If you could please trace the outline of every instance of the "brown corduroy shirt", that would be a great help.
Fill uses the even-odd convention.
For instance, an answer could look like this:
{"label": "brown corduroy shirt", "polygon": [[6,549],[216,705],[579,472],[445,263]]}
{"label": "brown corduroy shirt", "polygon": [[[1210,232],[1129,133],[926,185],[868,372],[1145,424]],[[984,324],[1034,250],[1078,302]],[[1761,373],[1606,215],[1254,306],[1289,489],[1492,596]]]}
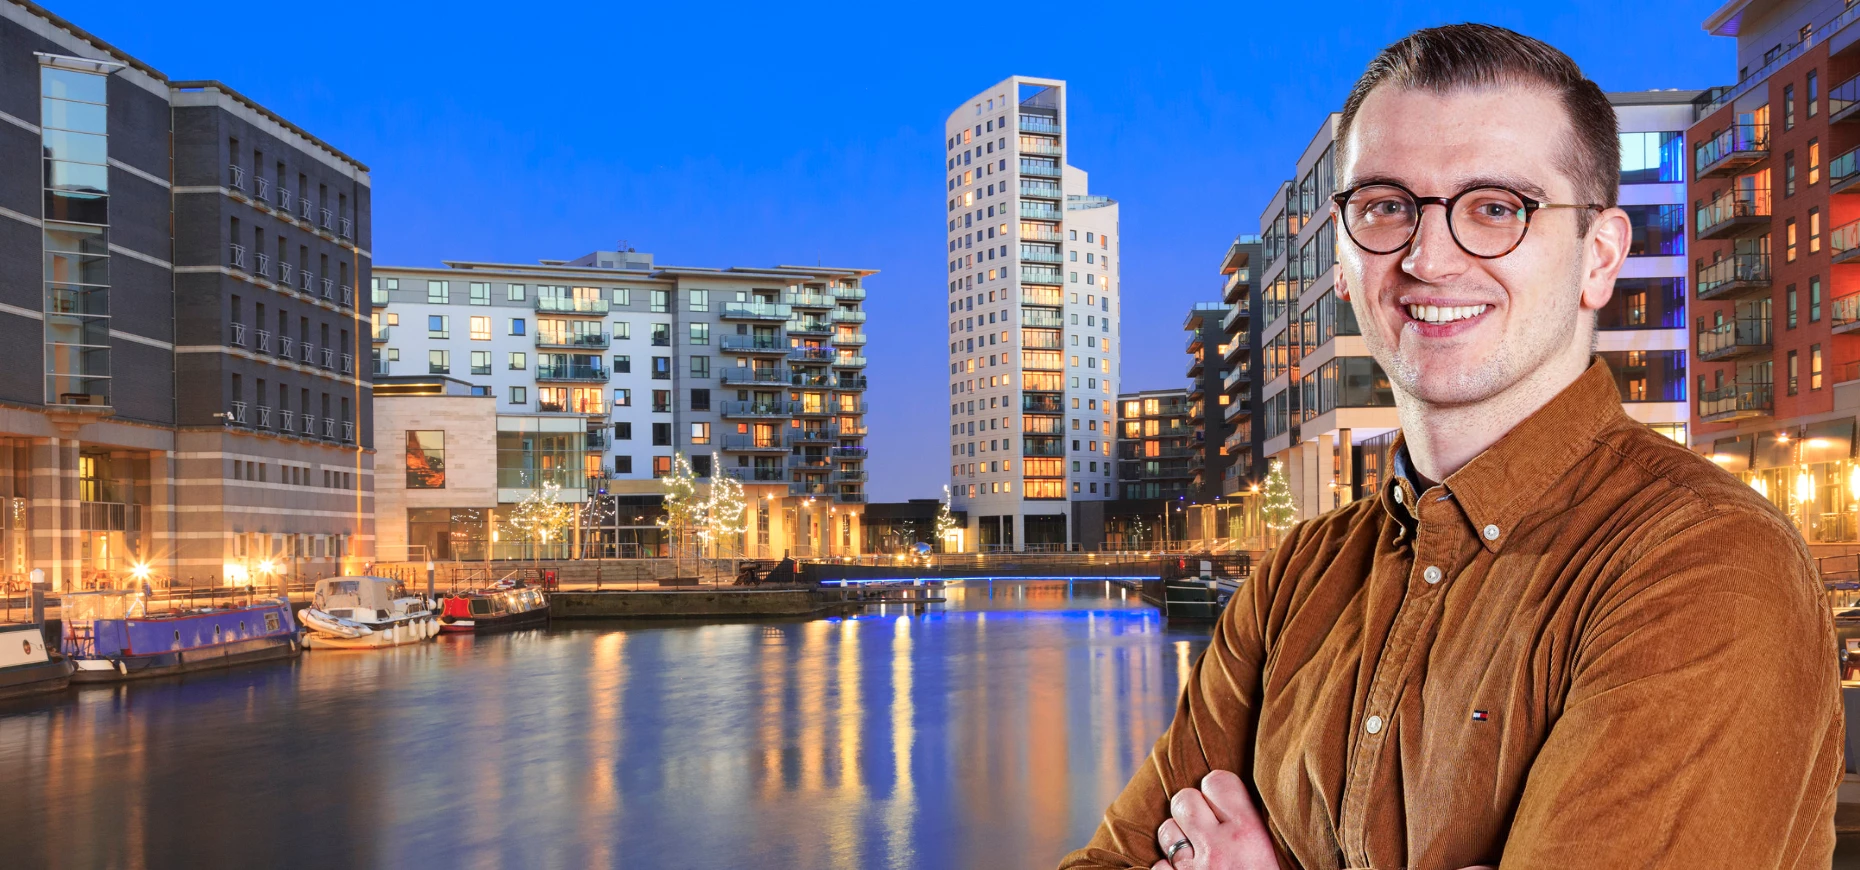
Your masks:
{"label": "brown corduroy shirt", "polygon": [[1155,838],[1170,796],[1218,768],[1234,771],[1253,789],[1285,868],[1583,868],[1816,868],[1831,865],[1836,792],[1843,775],[1843,722],[1833,625],[1807,547],[1787,519],[1746,484],[1624,414],[1611,373],[1598,357],[1571,386],[1445,481],[1420,492],[1408,477],[1392,474],[1377,495],[1296,525],[1227,608],[1192,673],[1172,723],[1107,813],[1089,845],[1063,859],[1062,869],[1149,867],[1162,856]]}

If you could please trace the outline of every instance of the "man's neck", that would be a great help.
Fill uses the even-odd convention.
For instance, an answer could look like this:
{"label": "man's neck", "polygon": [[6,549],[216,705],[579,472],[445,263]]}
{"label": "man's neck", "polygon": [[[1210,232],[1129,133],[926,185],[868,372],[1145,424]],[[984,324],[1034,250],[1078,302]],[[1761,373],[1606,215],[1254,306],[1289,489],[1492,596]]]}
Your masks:
{"label": "man's neck", "polygon": [[1588,352],[1578,357],[1554,359],[1499,393],[1477,403],[1447,406],[1427,404],[1407,395],[1397,402],[1406,447],[1413,472],[1423,480],[1415,482],[1418,487],[1445,480],[1545,405],[1581,376],[1589,364]]}

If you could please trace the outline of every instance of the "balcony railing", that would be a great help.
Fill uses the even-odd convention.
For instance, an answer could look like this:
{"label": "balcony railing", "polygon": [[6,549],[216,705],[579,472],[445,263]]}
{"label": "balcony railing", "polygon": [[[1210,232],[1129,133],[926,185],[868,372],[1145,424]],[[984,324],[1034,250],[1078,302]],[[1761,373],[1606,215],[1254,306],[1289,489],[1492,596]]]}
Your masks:
{"label": "balcony railing", "polygon": [[1022,201],[1020,205],[1020,218],[1057,221],[1061,219],[1061,212],[1057,208],[1041,203]]}
{"label": "balcony railing", "polygon": [[344,421],[341,423],[342,439],[345,442],[354,442],[354,424],[350,421]]}
{"label": "balcony railing", "polygon": [[271,353],[271,342],[272,334],[267,330],[260,329],[256,333],[256,344],[255,348],[258,352],[265,353]]}
{"label": "balcony railing", "polygon": [[822,428],[790,430],[786,433],[785,440],[789,446],[802,445],[824,444],[836,440],[841,434],[838,427],[827,426]]}
{"label": "balcony railing", "polygon": [[229,185],[230,189],[242,192],[246,190],[245,170],[239,164],[229,164],[230,176]]}
{"label": "balcony railing", "polygon": [[286,432],[295,432],[295,426],[294,413],[287,409],[280,409],[280,430]]}
{"label": "balcony railing", "polygon": [[786,481],[786,470],[781,467],[738,467],[727,467],[724,472],[729,476],[741,481],[755,483],[769,483]]}
{"label": "balcony railing", "polygon": [[309,293],[315,293],[315,280],[312,273],[306,269],[300,271],[299,280],[299,285],[304,292]]}
{"label": "balcony railing", "polygon": [[223,419],[230,425],[246,425],[246,403],[242,401],[231,401],[229,410]]}
{"label": "balcony railing", "polygon": [[1702,392],[1699,398],[1699,417],[1705,421],[1716,421],[1771,414],[1773,405],[1773,382],[1763,381],[1754,381],[1742,384],[1734,382],[1719,389]]}
{"label": "balcony railing", "polygon": [[[295,270],[291,263],[280,261],[278,264],[278,282],[288,287],[293,286],[293,279],[295,276]],[[306,286],[305,290],[309,290]]]}
{"label": "balcony railing", "polygon": [[306,413],[301,416],[302,434],[307,437],[314,437],[316,430],[316,416],[312,414]]}
{"label": "balcony railing", "polygon": [[597,452],[604,451],[611,446],[611,438],[606,428],[598,430],[590,430],[585,433],[584,452]]}
{"label": "balcony railing", "polygon": [[1020,258],[1023,262],[1034,263],[1060,264],[1064,262],[1062,254],[1056,250],[1039,248],[1021,247]]}
{"label": "balcony railing", "polygon": [[234,243],[230,245],[229,258],[229,266],[243,270],[246,269],[246,248],[240,244]]}
{"label": "balcony railing", "polygon": [[1063,456],[1065,451],[1062,439],[1056,438],[1023,438],[1023,456],[1048,457]]}
{"label": "balcony railing", "polygon": [[390,365],[388,360],[382,359],[376,359],[372,361],[372,374],[376,376],[385,376],[390,374]]}
{"label": "balcony railing", "polygon": [[1024,197],[1038,197],[1058,200],[1063,198],[1063,191],[1060,185],[1051,183],[1023,180],[1020,185],[1020,194]]}
{"label": "balcony railing", "polygon": [[299,218],[306,223],[310,221],[313,213],[313,209],[311,201],[308,197],[300,197],[299,202]]}
{"label": "balcony railing", "polygon": [[1843,224],[1830,230],[1829,249],[1831,262],[1837,264],[1853,262],[1860,259],[1860,219]]}
{"label": "balcony railing", "polygon": [[271,256],[261,251],[256,253],[256,265],[255,274],[268,280],[271,274]]}
{"label": "balcony railing", "polygon": [[324,439],[335,440],[337,431],[337,421],[326,417],[323,421],[323,435]]}
{"label": "balcony railing", "polygon": [[1703,320],[1699,320],[1697,343],[1698,356],[1703,360],[1712,361],[1732,358],[1752,353],[1769,350],[1771,343],[1770,320],[1766,317],[1738,318],[1708,327]]}
{"label": "balcony railing", "polygon": [[1860,76],[1855,76],[1842,81],[1829,90],[1827,98],[1828,119],[1830,123],[1838,123],[1860,114],[1860,94]]}
{"label": "balcony railing", "polygon": [[768,302],[725,302],[720,306],[719,315],[723,319],[764,320],[786,321],[793,316],[792,308],[789,304]]}
{"label": "balcony railing", "polygon": [[844,346],[861,346],[867,343],[867,335],[862,332],[835,332],[832,340],[834,344]]}
{"label": "balcony railing", "polygon": [[868,455],[868,449],[862,446],[836,446],[829,448],[830,456],[837,459],[851,461],[864,460]]}
{"label": "balcony railing", "polygon": [[1833,334],[1841,334],[1851,332],[1860,332],[1860,291],[1856,291],[1831,299],[1831,325]]}
{"label": "balcony railing", "polygon": [[341,363],[341,372],[344,374],[353,374],[354,358],[352,353],[344,353],[340,355]]}
{"label": "balcony railing", "polygon": [[786,328],[789,333],[796,334],[823,334],[831,332],[833,328],[832,320],[824,318],[807,317],[794,319],[787,322]]}
{"label": "balcony railing", "polygon": [[1046,160],[1027,159],[1023,158],[1019,162],[1021,174],[1025,176],[1034,176],[1058,178],[1062,176],[1062,170],[1056,161]]}
{"label": "balcony railing", "polygon": [[279,355],[288,358],[294,357],[294,340],[288,336],[279,335],[278,340],[278,347]]}
{"label": "balcony railing", "polygon": [[862,367],[867,364],[866,357],[857,355],[842,355],[834,358],[830,363],[836,367]]}
{"label": "balcony railing", "polygon": [[727,385],[740,384],[789,384],[791,373],[787,368],[777,367],[727,366],[720,369],[720,382]]}
{"label": "balcony railing", "polygon": [[1734,174],[1737,170],[1761,161],[1769,154],[1769,126],[1765,124],[1735,124],[1718,133],[1711,139],[1695,147],[1695,177],[1702,178]]}
{"label": "balcony railing", "polygon": [[340,237],[347,239],[352,238],[353,234],[352,229],[352,219],[347,217],[339,218],[339,227],[338,232]]}
{"label": "balcony railing", "polygon": [[[321,294],[322,298],[329,299],[334,295],[334,280],[329,278],[323,278],[321,281]],[[346,300],[346,291],[345,293],[345,302]]]}
{"label": "balcony railing", "polygon": [[326,346],[321,349],[321,365],[325,368],[334,368],[335,364],[335,353],[333,349]]}
{"label": "balcony railing", "polygon": [[285,212],[287,217],[290,209],[292,198],[292,192],[286,187],[279,186],[276,190],[276,200],[277,208]]}
{"label": "balcony railing", "polygon": [[1061,270],[1032,266],[1022,266],[1020,270],[1021,280],[1026,283],[1054,285],[1063,284],[1063,275]]}
{"label": "balcony railing", "polygon": [[862,323],[867,321],[867,313],[863,310],[835,308],[830,316],[835,323]]}
{"label": "balcony railing", "polygon": [[566,363],[539,363],[534,371],[537,380],[566,381],[605,382],[610,378],[608,370],[600,366]]}
{"label": "balcony railing", "polygon": [[788,358],[791,362],[814,363],[827,363],[833,360],[835,356],[835,350],[830,347],[823,347],[795,346],[788,349]]}
{"label": "balcony railing", "polygon": [[391,331],[391,327],[387,325],[375,325],[371,327],[371,341],[384,342],[390,340]]}
{"label": "balcony railing", "polygon": [[301,344],[300,348],[301,354],[300,358],[303,363],[313,363],[315,348],[307,340]]}
{"label": "balcony railing", "polygon": [[867,389],[867,378],[862,375],[841,375],[834,385],[837,389],[848,391],[862,391]]}
{"label": "balcony railing", "polygon": [[535,302],[535,310],[539,312],[554,313],[585,314],[606,315],[610,310],[610,301],[603,299],[591,299],[550,296],[537,296]]}
{"label": "balcony railing", "polygon": [[831,289],[831,294],[837,299],[843,301],[857,301],[866,299],[866,290],[862,287],[836,286]]}
{"label": "balcony railing", "polygon": [[788,451],[788,446],[779,434],[772,434],[766,437],[760,437],[753,434],[729,434],[724,436],[722,446],[724,450],[735,451],[763,451],[784,452]]}
{"label": "balcony railing", "polygon": [[1769,187],[1730,190],[1697,209],[1695,228],[1699,239],[1718,239],[1734,237],[1752,229],[1766,227],[1770,224],[1771,200]]}
{"label": "balcony railing", "polygon": [[1767,253],[1738,254],[1700,268],[1697,274],[1697,295],[1700,300],[1730,299],[1769,291],[1771,279],[1770,257]]}
{"label": "balcony railing", "polygon": [[719,343],[720,348],[725,351],[755,353],[786,353],[789,349],[789,343],[779,336],[723,335]]}
{"label": "balcony railing", "polygon": [[550,330],[540,330],[536,332],[535,342],[537,347],[552,347],[602,349],[610,347],[609,335],[603,331],[579,333]]}
{"label": "balcony railing", "polygon": [[246,325],[239,322],[230,323],[232,333],[231,344],[235,346],[246,347]]}
{"label": "balcony railing", "polygon": [[1860,185],[1856,185],[1856,179],[1860,179],[1860,146],[1847,151],[1831,160],[1827,169],[1830,193],[1860,193]]}
{"label": "balcony railing", "polygon": [[271,407],[264,405],[260,405],[256,407],[257,415],[257,421],[256,425],[262,428],[271,428]]}
{"label": "balcony railing", "polygon": [[1056,229],[1050,229],[1042,224],[1023,225],[1020,236],[1022,241],[1036,241],[1059,242],[1064,241],[1061,233]]}
{"label": "balcony railing", "polygon": [[789,385],[799,387],[831,388],[835,379],[827,372],[819,370],[807,369],[793,372],[788,381]]}
{"label": "balcony railing", "polygon": [[733,401],[721,403],[721,413],[726,417],[759,417],[782,418],[791,416],[791,403],[783,400],[772,400],[768,401]]}
{"label": "balcony railing", "polygon": [[782,302],[792,307],[803,308],[831,308],[836,304],[836,300],[829,294],[825,293],[801,292],[790,292],[782,294]]}
{"label": "balcony railing", "polygon": [[1030,154],[1052,156],[1058,156],[1062,154],[1062,149],[1058,144],[1047,140],[1036,139],[1019,142],[1020,151],[1025,154]]}
{"label": "balcony railing", "polygon": [[319,208],[320,216],[320,226],[324,229],[329,229],[332,225],[332,211],[325,207]]}

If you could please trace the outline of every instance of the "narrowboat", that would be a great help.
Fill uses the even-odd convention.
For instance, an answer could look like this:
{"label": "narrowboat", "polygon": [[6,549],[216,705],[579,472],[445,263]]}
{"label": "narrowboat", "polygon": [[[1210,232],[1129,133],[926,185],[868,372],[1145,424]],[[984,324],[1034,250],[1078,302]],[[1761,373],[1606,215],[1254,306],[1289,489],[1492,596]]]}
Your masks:
{"label": "narrowboat", "polygon": [[0,623],[0,699],[4,699],[60,690],[68,687],[74,666],[72,660],[46,645],[42,626],[37,623]]}
{"label": "narrowboat", "polygon": [[244,603],[203,607],[176,607],[156,613],[148,609],[145,593],[128,589],[64,593],[61,600],[63,652],[74,661],[73,683],[107,682],[169,675],[298,656],[301,649],[290,603],[287,598],[251,599]]}
{"label": "narrowboat", "polygon": [[524,586],[500,586],[443,595],[441,601],[441,631],[447,633],[492,632],[548,623],[549,605],[542,589]]}
{"label": "narrowboat", "polygon": [[368,576],[341,576],[318,580],[311,606],[299,614],[309,632],[303,642],[311,649],[366,649],[390,647],[430,640],[439,633],[440,623],[424,598],[410,594],[403,583],[397,580]]}

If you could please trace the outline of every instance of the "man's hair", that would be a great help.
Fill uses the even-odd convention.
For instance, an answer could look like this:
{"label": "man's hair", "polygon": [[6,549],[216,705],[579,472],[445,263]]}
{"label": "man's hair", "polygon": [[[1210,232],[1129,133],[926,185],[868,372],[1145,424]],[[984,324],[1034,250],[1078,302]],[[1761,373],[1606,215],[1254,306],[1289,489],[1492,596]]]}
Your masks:
{"label": "man's hair", "polygon": [[[1558,167],[1573,183],[1580,202],[1616,206],[1620,171],[1617,117],[1603,91],[1563,52],[1541,41],[1504,28],[1483,24],[1465,23],[1418,30],[1384,49],[1369,65],[1344,104],[1337,132],[1339,157],[1344,150],[1355,119],[1366,97],[1380,85],[1446,94],[1458,89],[1503,86],[1539,87],[1549,92],[1566,109],[1572,140],[1565,143]],[[1578,235],[1587,234],[1592,212],[1579,212]]]}

